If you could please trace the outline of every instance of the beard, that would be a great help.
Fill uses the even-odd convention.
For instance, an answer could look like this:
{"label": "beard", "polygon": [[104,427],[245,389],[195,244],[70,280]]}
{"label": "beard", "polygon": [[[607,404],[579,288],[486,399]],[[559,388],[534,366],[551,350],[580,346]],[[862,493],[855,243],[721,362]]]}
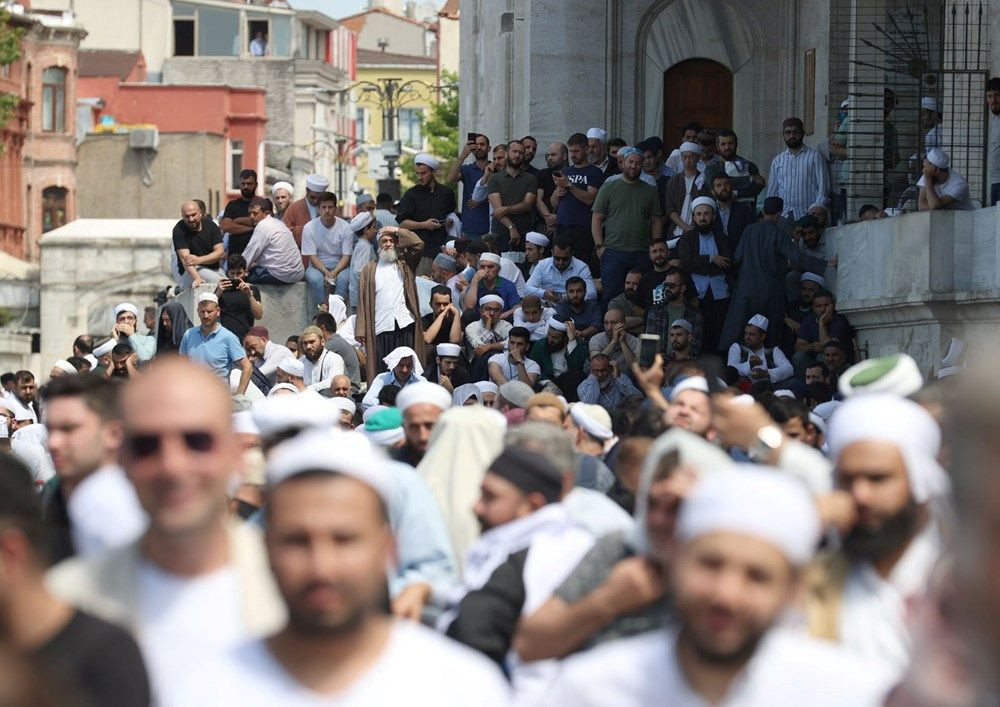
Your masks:
{"label": "beard", "polygon": [[240,190],[241,196],[245,199],[249,199],[253,198],[255,194],[255,190],[250,189],[246,190]]}
{"label": "beard", "polygon": [[557,344],[553,344],[550,340],[546,339],[546,349],[551,353],[558,352],[564,348],[564,344],[561,343]]}
{"label": "beard", "polygon": [[798,138],[788,138],[784,141],[787,147],[793,149],[797,149],[803,145],[802,140]]}
{"label": "beard", "polygon": [[623,293],[625,300],[633,303],[637,300],[638,296],[637,290],[630,290],[626,289]]}
{"label": "beard", "polygon": [[844,539],[843,546],[845,553],[853,559],[864,560],[874,560],[898,551],[908,543],[916,531],[919,521],[918,506],[911,500],[899,513],[884,522],[883,526],[875,530],[859,525],[854,527]]}
{"label": "beard", "polygon": [[290,627],[300,634],[315,636],[340,636],[349,635],[359,630],[371,613],[370,607],[359,604],[345,609],[340,615],[332,616],[315,611],[299,608],[296,603],[288,602],[288,622]]}
{"label": "beard", "polygon": [[756,633],[747,636],[742,644],[728,651],[717,650],[700,640],[688,629],[683,629],[679,640],[683,640],[691,646],[698,659],[704,663],[722,666],[727,665],[739,664],[747,661],[753,656],[765,632]]}
{"label": "beard", "polygon": [[395,249],[391,249],[387,250],[384,249],[379,251],[379,258],[380,262],[391,264],[398,262],[398,253]]}
{"label": "beard", "polygon": [[713,231],[713,225],[710,221],[710,223],[700,223],[695,225],[697,231],[701,234],[707,234]]}

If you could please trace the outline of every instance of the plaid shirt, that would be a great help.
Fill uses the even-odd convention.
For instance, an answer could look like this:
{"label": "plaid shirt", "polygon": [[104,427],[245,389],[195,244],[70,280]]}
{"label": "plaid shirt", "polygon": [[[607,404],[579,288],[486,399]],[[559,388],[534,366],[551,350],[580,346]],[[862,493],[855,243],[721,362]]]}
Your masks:
{"label": "plaid shirt", "polygon": [[[666,301],[662,301],[651,306],[648,310],[645,333],[660,336],[660,345],[659,350],[661,354],[666,355],[671,351],[670,338],[670,326],[672,322]],[[688,321],[693,327],[692,338],[689,347],[693,358],[699,354],[702,341],[703,318],[699,310],[687,303],[682,318]]]}

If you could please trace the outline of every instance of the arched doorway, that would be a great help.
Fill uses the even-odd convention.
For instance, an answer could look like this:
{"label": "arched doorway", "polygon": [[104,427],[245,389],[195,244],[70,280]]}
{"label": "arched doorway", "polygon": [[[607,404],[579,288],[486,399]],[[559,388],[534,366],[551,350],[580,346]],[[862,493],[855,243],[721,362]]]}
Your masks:
{"label": "arched doorway", "polygon": [[663,138],[669,145],[680,134],[682,125],[695,119],[707,128],[716,130],[733,127],[733,73],[720,63],[707,59],[691,59],[677,63],[665,71],[663,77]]}

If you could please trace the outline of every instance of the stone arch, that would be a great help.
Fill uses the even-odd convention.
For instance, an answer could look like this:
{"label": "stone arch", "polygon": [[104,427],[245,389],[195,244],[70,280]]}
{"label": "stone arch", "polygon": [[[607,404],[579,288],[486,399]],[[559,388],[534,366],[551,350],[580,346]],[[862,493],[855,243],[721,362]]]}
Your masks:
{"label": "stone arch", "polygon": [[[719,0],[708,2],[701,0],[657,0],[643,15],[637,29],[635,134],[640,137],[661,134],[663,122],[663,75],[672,66],[689,59],[708,59],[716,62],[733,72],[734,106],[753,105],[753,97],[756,93],[762,51],[755,52],[755,47],[763,47],[764,38],[756,22],[740,4]],[[753,112],[736,110],[734,114],[734,129],[741,134],[741,152],[750,148],[755,126]],[[667,143],[671,143],[671,136],[663,136]]]}

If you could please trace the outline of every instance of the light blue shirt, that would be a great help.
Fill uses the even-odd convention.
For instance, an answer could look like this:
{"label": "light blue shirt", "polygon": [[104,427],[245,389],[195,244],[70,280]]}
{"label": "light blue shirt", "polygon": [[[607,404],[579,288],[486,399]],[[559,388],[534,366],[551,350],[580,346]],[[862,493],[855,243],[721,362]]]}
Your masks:
{"label": "light blue shirt", "polygon": [[215,330],[205,336],[200,325],[188,329],[184,334],[179,349],[179,354],[187,356],[208,366],[215,374],[228,383],[229,375],[235,363],[245,357],[244,349],[235,335],[217,322]]}
{"label": "light blue shirt", "polygon": [[[692,277],[698,293],[699,298],[704,298],[710,286],[714,300],[727,299],[730,295],[728,284],[723,275],[707,276],[692,272]],[[699,234],[699,254],[710,256],[719,255],[713,234]]]}
{"label": "light blue shirt", "polygon": [[596,300],[596,289],[589,267],[582,261],[574,257],[567,268],[561,272],[556,268],[552,256],[541,260],[537,263],[526,284],[525,289],[526,294],[535,295],[544,300],[544,293],[548,290],[552,290],[560,295],[565,294],[566,280],[574,276],[580,277],[585,281],[586,287],[585,300]]}
{"label": "light blue shirt", "polygon": [[426,380],[423,376],[412,373],[409,379],[405,382],[401,383],[395,379],[394,372],[390,370],[377,375],[370,384],[368,390],[362,400],[362,412],[372,406],[378,404],[378,393],[385,385],[395,385],[401,388],[408,384]]}
{"label": "light blue shirt", "polygon": [[156,340],[153,336],[134,333],[128,337],[128,342],[131,346],[141,362],[145,362],[150,360],[154,357],[156,350]]}

